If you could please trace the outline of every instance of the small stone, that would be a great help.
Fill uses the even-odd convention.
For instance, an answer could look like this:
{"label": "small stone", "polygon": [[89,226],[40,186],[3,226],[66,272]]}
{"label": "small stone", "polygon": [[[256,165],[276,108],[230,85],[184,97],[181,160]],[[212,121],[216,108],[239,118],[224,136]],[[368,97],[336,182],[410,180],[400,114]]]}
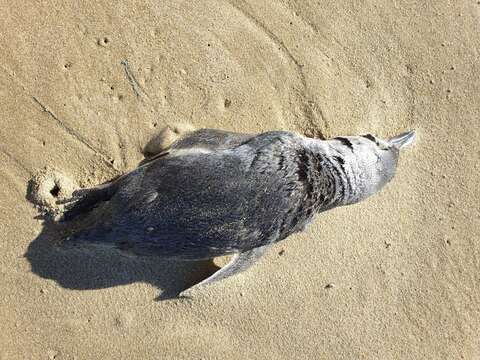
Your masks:
{"label": "small stone", "polygon": [[278,254],[279,256],[283,256],[285,254],[285,250],[283,249],[281,250],[280,250]]}
{"label": "small stone", "polygon": [[192,132],[196,130],[194,126],[192,124],[188,123],[182,123],[181,122],[174,124],[174,126],[172,128],[175,134],[179,135],[183,135],[182,136],[188,133]]}
{"label": "small stone", "polygon": [[335,284],[332,283],[328,283],[330,284],[325,285],[325,289],[331,289],[335,287]]}
{"label": "small stone", "polygon": [[[149,142],[147,144],[144,149],[144,154],[147,156],[152,156],[157,154],[163,151],[169,147],[173,142],[177,140],[177,137],[174,131],[170,126],[166,126]],[[153,126],[157,128],[157,125]]]}

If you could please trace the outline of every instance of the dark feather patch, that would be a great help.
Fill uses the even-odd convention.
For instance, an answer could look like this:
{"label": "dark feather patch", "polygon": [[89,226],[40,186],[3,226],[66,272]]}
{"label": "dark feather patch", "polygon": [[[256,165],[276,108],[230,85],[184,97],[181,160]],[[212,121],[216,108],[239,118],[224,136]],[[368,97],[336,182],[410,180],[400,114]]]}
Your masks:
{"label": "dark feather patch", "polygon": [[334,156],[334,159],[343,166],[345,162],[344,159],[339,156]]}
{"label": "dark feather patch", "polygon": [[336,139],[339,140],[342,144],[346,146],[353,151],[353,145],[349,139],[342,137],[338,137],[334,139]]}
{"label": "dark feather patch", "polygon": [[365,134],[367,135],[360,135],[363,137],[377,144],[377,141],[374,136],[370,134]]}

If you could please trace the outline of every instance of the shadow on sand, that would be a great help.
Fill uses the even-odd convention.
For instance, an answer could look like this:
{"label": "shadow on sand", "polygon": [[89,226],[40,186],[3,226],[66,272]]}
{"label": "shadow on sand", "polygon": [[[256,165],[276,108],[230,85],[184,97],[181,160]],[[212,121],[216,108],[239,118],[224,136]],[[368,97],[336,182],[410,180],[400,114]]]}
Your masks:
{"label": "shadow on sand", "polygon": [[162,259],[157,257],[139,257],[123,255],[120,251],[99,248],[85,249],[72,248],[65,249],[55,245],[60,237],[63,225],[49,219],[45,219],[42,232],[31,242],[25,255],[31,265],[33,272],[43,278],[54,280],[64,288],[78,290],[99,289],[139,282],[149,283],[160,289],[161,293],[155,300],[165,300],[178,298],[179,293],[214,273],[219,268],[211,261],[188,262]]}

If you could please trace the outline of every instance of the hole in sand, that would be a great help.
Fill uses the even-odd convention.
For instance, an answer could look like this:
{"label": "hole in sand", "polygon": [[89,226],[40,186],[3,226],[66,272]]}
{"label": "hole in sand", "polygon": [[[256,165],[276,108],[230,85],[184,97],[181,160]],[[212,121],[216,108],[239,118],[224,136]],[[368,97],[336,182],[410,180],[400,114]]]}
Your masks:
{"label": "hole in sand", "polygon": [[53,188],[50,190],[50,194],[54,197],[58,197],[59,194],[61,189],[60,188],[56,183]]}
{"label": "hole in sand", "polygon": [[37,173],[29,180],[27,190],[27,199],[44,212],[54,215],[62,210],[62,206],[57,203],[57,199],[67,199],[78,186],[73,180],[55,169],[47,168]]}

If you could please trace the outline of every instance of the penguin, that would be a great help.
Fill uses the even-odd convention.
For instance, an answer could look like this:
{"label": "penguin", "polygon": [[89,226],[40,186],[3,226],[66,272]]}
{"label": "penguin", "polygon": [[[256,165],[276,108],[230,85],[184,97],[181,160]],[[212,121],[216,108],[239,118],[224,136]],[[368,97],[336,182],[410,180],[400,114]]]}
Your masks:
{"label": "penguin", "polygon": [[309,138],[289,131],[271,131],[259,134],[246,134],[213,129],[202,129],[186,133],[167,147],[157,146],[137,168],[105,184],[74,192],[60,221],[70,229],[62,243],[65,247],[100,246],[119,250],[137,256],[154,256],[184,260],[204,260],[226,255],[232,255],[230,262],[219,270],[192,288],[196,288],[224,279],[248,269],[273,245],[295,233],[303,231],[316,215],[336,207],[357,203],[378,192],[394,177],[401,149],[414,142],[415,132],[409,131],[386,140],[370,135],[338,137],[326,140]]}

